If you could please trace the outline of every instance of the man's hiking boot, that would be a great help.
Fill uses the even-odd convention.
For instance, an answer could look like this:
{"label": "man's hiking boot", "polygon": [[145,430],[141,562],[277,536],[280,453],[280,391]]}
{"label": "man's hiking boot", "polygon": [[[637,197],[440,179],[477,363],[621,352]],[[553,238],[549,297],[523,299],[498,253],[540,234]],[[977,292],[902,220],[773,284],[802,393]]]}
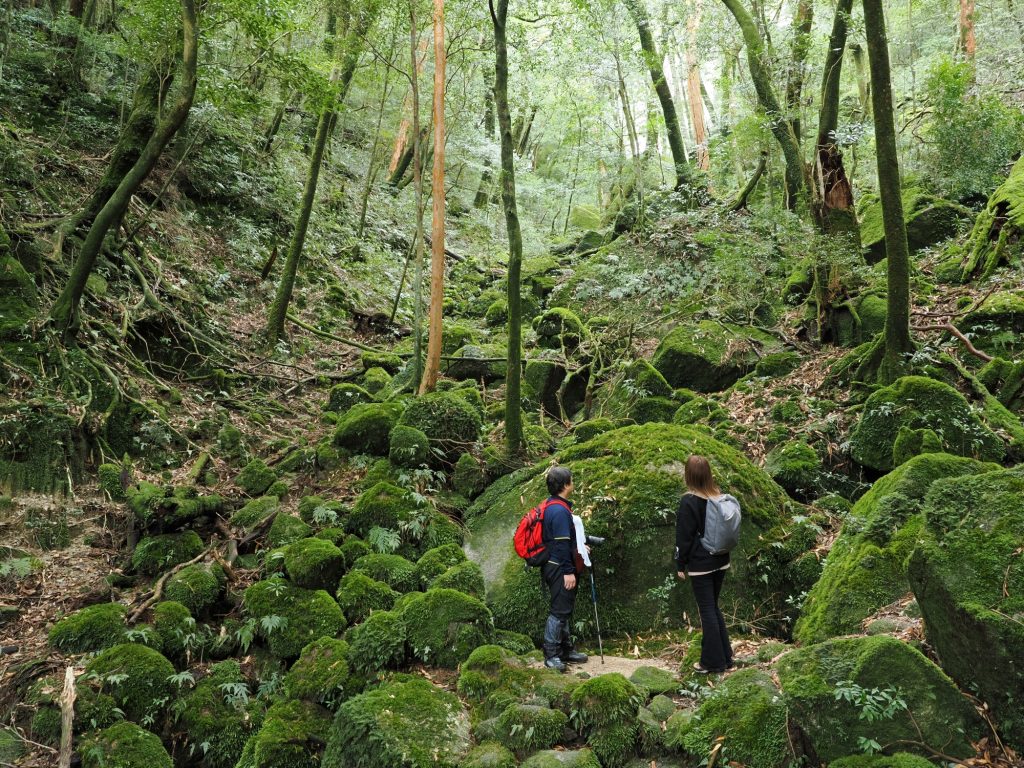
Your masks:
{"label": "man's hiking boot", "polygon": [[568,650],[569,651],[564,650],[560,653],[559,658],[562,662],[569,664],[579,664],[586,663],[589,659],[588,655],[572,649]]}
{"label": "man's hiking boot", "polygon": [[559,656],[553,656],[545,659],[544,663],[545,667],[560,672],[566,672],[566,665]]}

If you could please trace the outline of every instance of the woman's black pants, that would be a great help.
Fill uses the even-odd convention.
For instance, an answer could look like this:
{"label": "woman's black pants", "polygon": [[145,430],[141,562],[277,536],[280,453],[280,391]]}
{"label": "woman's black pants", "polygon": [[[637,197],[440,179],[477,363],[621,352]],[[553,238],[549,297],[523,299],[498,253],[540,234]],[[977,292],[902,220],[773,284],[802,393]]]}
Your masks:
{"label": "woman's black pants", "polygon": [[714,671],[724,670],[733,664],[732,651],[724,618],[719,607],[718,602],[726,571],[720,570],[709,574],[692,576],[690,578],[699,611],[703,634],[700,664],[706,669]]}

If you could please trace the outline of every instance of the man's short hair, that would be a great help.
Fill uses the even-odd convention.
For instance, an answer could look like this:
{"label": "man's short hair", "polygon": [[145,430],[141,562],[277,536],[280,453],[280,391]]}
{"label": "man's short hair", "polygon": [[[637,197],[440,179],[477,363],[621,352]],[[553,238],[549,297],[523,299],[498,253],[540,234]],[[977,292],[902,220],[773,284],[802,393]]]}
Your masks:
{"label": "man's short hair", "polygon": [[546,476],[547,489],[552,496],[560,494],[572,481],[572,473],[568,468],[560,466],[554,466],[549,469]]}

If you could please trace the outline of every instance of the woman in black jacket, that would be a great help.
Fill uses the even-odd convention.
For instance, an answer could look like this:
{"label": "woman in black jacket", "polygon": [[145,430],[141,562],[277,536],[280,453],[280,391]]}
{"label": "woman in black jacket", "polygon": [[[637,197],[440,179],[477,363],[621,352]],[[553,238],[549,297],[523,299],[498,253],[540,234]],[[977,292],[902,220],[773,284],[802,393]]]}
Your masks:
{"label": "woman in black jacket", "polygon": [[700,662],[693,666],[698,673],[720,673],[733,666],[732,650],[724,618],[718,604],[720,594],[726,571],[730,566],[729,553],[711,554],[699,542],[705,530],[707,500],[721,495],[721,490],[713,478],[708,460],[703,456],[691,455],[685,463],[685,481],[689,491],[681,497],[676,519],[676,556],[679,578],[684,580],[689,576],[699,611],[703,635]]}

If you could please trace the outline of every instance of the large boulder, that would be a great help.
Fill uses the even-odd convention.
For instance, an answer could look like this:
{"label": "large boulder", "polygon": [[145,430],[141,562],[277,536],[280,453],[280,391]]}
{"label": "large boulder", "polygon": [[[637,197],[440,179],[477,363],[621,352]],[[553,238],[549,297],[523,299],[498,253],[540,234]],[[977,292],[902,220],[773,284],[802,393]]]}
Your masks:
{"label": "large boulder", "polygon": [[753,369],[762,355],[783,351],[782,343],[761,330],[709,320],[698,323],[679,326],[665,336],[655,352],[652,363],[673,388],[688,388],[700,392],[712,392],[724,390]]}
{"label": "large boulder", "polygon": [[902,433],[930,430],[939,437],[938,446],[947,453],[998,462],[1003,456],[1005,449],[1002,440],[986,426],[961,394],[947,384],[923,376],[907,376],[899,379],[890,386],[878,389],[865,402],[862,417],[852,432],[850,439],[851,455],[860,465],[882,472],[888,472],[895,466],[898,454],[893,452]]}
{"label": "large boulder", "polygon": [[931,485],[939,478],[978,474],[996,469],[997,465],[945,454],[923,454],[912,459],[877,481],[867,493],[859,499],[850,512],[826,560],[822,574],[804,601],[793,635],[800,642],[806,644],[860,631],[862,622],[881,608],[906,595],[910,590],[905,564],[921,533],[923,500]]}
{"label": "large boulder", "polygon": [[[792,590],[786,566],[814,545],[793,534],[777,547],[791,502],[776,484],[738,451],[715,440],[699,428],[653,423],[610,431],[560,453],[557,461],[573,470],[579,510],[586,520],[588,533],[608,538],[606,544],[594,552],[595,572],[601,603],[601,624],[614,631],[642,631],[682,622],[684,612],[697,616],[690,585],[676,583],[673,558],[675,513],[683,487],[683,465],[690,454],[708,455],[721,486],[740,500],[745,514],[739,549],[734,554],[722,601],[743,620],[766,615],[782,615]],[[512,548],[511,534],[525,510],[547,496],[541,464],[498,480],[467,512],[469,530],[465,552],[482,567],[497,627],[539,634],[547,611],[547,599],[542,593],[537,570],[526,570]],[[591,610],[584,596],[577,601],[577,619],[587,621]]]}
{"label": "large boulder", "polygon": [[977,691],[991,709],[1009,741],[1019,749],[1024,748],[1024,720],[1020,717],[1024,693],[1024,515],[1024,465],[1012,469],[937,480],[925,500],[924,525],[920,544],[909,560],[908,576],[924,616],[926,635],[941,659],[942,665],[962,686]]}
{"label": "large boulder", "polygon": [[996,355],[1011,359],[1019,359],[1024,350],[1024,291],[1001,291],[991,295],[978,307],[966,315],[958,323],[960,330],[969,335],[976,347],[992,355]]}
{"label": "large boulder", "polygon": [[340,706],[333,724],[321,764],[322,768],[455,768],[469,751],[471,745],[469,717],[458,698],[423,679],[391,683],[350,699]]}
{"label": "large boulder", "polygon": [[[960,205],[930,194],[916,187],[910,187],[902,191],[904,219],[906,225],[908,244],[912,252],[935,244],[956,234],[961,223],[971,218],[971,211]],[[884,228],[881,202],[876,198],[864,208],[861,220],[861,242],[866,251],[866,259],[872,264],[886,258]]]}
{"label": "large boulder", "polygon": [[454,464],[460,454],[472,448],[480,436],[482,425],[481,416],[473,406],[455,391],[429,393],[417,398],[409,405],[399,420],[398,425],[415,428],[425,433],[430,442],[431,452],[430,458]]}
{"label": "large boulder", "polygon": [[872,740],[880,751],[905,751],[931,756],[935,750],[959,759],[975,754],[971,742],[985,734],[984,725],[970,702],[941,670],[913,647],[891,637],[884,636],[839,638],[784,654],[777,666],[778,677],[789,711],[789,721],[807,750],[825,763],[861,751],[863,740]]}
{"label": "large boulder", "polygon": [[1021,251],[1022,232],[1024,228],[1024,157],[1016,161],[1005,182],[993,192],[986,207],[976,218],[969,242],[970,246],[962,271],[962,277],[965,281],[974,278],[981,280],[990,277],[996,268],[1018,256]]}

